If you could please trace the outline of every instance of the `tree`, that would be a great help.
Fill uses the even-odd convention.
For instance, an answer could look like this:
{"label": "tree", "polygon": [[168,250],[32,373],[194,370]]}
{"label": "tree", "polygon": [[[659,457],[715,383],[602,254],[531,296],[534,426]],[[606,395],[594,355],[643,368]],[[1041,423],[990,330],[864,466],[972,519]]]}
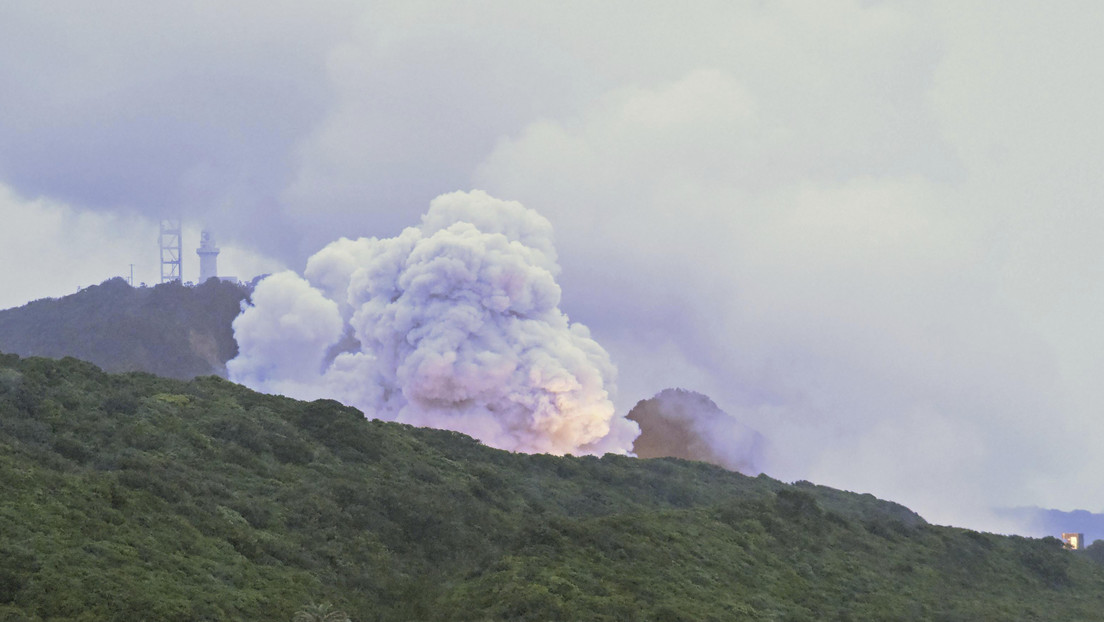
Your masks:
{"label": "tree", "polygon": [[291,622],[352,622],[346,613],[340,610],[335,610],[331,603],[324,603],[316,604],[312,602],[304,607],[294,614]]}

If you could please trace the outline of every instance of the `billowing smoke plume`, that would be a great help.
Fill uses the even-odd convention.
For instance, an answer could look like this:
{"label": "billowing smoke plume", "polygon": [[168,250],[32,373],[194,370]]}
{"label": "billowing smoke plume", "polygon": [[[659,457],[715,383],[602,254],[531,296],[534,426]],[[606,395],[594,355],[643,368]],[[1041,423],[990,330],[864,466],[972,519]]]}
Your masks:
{"label": "billowing smoke plume", "polygon": [[554,279],[559,270],[549,221],[530,209],[475,191],[446,194],[434,200],[419,226],[407,228],[395,238],[338,239],[308,260],[305,278],[289,271],[271,276],[257,284],[252,303],[233,323],[241,354],[227,364],[231,379],[256,389],[306,399],[330,397],[361,409],[369,416],[465,432],[494,447],[526,452],[571,453],[628,452],[639,428],[632,421],[616,416],[608,394],[616,373],[607,353],[590,336],[587,327],[570,321],[558,308],[561,292]]}
{"label": "billowing smoke plume", "polygon": [[640,425],[641,433],[635,440],[633,451],[641,458],[673,457],[707,462],[748,474],[758,474],[762,441],[759,433],[740,423],[723,411],[708,396],[681,389],[666,389],[650,399],[639,401],[627,416]]}

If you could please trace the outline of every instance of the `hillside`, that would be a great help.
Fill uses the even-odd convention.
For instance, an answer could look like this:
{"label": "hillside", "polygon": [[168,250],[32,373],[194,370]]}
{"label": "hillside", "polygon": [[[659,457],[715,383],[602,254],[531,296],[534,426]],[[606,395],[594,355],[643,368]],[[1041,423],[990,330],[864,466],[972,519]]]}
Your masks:
{"label": "hillside", "polygon": [[110,375],[85,362],[0,356],[0,602],[0,620],[287,620],[307,602],[330,602],[357,620],[1096,620],[1104,603],[1104,568],[1061,548],[1055,539],[1032,540],[932,526],[898,504],[805,483],[790,485],[682,460],[523,455],[490,449],[463,435],[365,419],[359,412],[328,400],[306,403],[253,392],[213,376],[185,382],[138,373]]}
{"label": "hillside", "polygon": [[120,278],[114,278],[71,295],[56,299],[37,300],[17,308],[0,311],[0,351],[15,353],[22,356],[73,357],[92,362],[109,372],[143,371],[173,378],[189,379],[199,375],[225,375],[225,362],[238,354],[231,325],[248,293],[245,287],[214,280],[189,288],[176,281],[151,287],[133,288]]}

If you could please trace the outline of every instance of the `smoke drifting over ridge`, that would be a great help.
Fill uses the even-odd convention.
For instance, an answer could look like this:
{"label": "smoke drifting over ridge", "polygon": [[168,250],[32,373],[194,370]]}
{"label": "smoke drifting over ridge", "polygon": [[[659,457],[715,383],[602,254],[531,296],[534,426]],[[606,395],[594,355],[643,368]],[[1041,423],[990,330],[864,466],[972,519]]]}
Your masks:
{"label": "smoke drifting over ridge", "polygon": [[432,202],[420,225],[391,238],[340,239],[309,259],[304,277],[285,271],[262,280],[254,291],[253,302],[233,323],[241,354],[227,364],[231,379],[253,388],[304,399],[330,397],[359,408],[369,416],[467,433],[494,447],[524,452],[573,453],[629,452],[638,425],[615,414],[609,395],[616,373],[607,353],[580,323],[572,323],[559,308],[560,290],[554,279],[559,270],[549,221],[518,203],[499,200],[479,191],[444,194]]}

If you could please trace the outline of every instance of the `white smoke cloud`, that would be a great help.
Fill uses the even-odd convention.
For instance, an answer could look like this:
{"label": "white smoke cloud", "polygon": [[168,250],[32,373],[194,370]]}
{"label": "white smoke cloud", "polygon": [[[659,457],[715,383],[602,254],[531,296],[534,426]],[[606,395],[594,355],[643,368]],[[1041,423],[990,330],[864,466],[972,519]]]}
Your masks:
{"label": "white smoke cloud", "polygon": [[[761,468],[774,478],[803,479],[901,501],[929,519],[988,529],[1005,529],[987,516],[987,508],[1068,494],[1084,499],[1090,485],[1075,491],[1065,481],[1069,473],[1098,473],[1075,464],[1086,453],[1054,450],[1081,441],[1065,403],[1069,386],[1055,372],[1054,361],[1066,359],[1014,296],[1024,273],[1004,261],[1023,249],[1007,242],[1027,234],[961,183],[942,182],[940,168],[928,160],[913,163],[905,152],[885,153],[881,145],[906,145],[916,153],[936,153],[942,148],[912,124],[921,114],[899,124],[863,126],[844,142],[814,133],[844,126],[851,111],[841,107],[818,124],[798,113],[738,69],[696,70],[655,89],[634,88],[611,94],[576,119],[538,121],[516,136],[506,137],[482,166],[476,183],[494,193],[513,196],[551,218],[563,238],[565,304],[585,315],[596,335],[622,365],[622,397],[639,398],[665,386],[682,386],[710,395],[729,412],[770,439]],[[1073,324],[1063,299],[1041,295],[1036,307]],[[1043,271],[1035,264],[1025,267],[1043,283],[1092,283],[1087,279],[1041,278]],[[886,126],[910,139],[896,142],[880,136]],[[809,101],[824,102],[818,82],[810,84]],[[947,495],[950,478],[961,494]],[[849,72],[863,66],[840,61]],[[880,76],[880,65],[863,71]]]}
{"label": "white smoke cloud", "polygon": [[628,452],[639,429],[634,422],[616,416],[609,395],[616,373],[607,353],[580,323],[572,323],[559,308],[561,290],[554,279],[559,270],[549,221],[518,203],[499,200],[479,191],[444,194],[432,202],[420,225],[391,238],[340,239],[310,258],[303,278],[289,271],[264,279],[254,292],[253,303],[233,323],[241,354],[227,364],[231,379],[257,389],[302,398],[331,397],[362,409],[369,416],[465,432],[494,447],[526,452],[571,453]]}
{"label": "white smoke cloud", "polygon": [[239,355],[227,364],[232,377],[258,390],[304,398],[322,397],[318,383],[311,382],[319,373],[322,361],[331,345],[341,338],[343,326],[338,305],[293,272],[287,271],[264,278],[256,287],[252,296],[253,305],[234,321],[235,337],[239,345]]}

